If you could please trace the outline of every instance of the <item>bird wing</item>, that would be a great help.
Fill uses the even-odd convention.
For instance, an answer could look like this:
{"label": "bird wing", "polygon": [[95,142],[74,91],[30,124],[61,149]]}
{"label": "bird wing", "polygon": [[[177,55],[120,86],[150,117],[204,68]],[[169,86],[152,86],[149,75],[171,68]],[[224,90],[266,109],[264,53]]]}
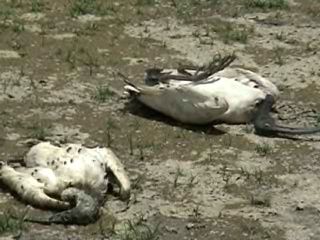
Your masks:
{"label": "bird wing", "polygon": [[230,78],[230,80],[236,80],[247,86],[258,88],[265,92],[265,93],[270,94],[276,99],[279,97],[279,91],[278,89],[269,79],[265,78],[258,74],[249,70],[241,68],[226,68],[214,74],[214,76],[228,78]]}
{"label": "bird wing", "polygon": [[173,81],[167,84],[160,84],[153,86],[136,86],[132,84],[127,87],[125,85],[125,89],[131,91],[130,89],[134,88],[135,95],[139,101],[140,101],[151,108],[171,117],[182,122],[189,123],[200,124],[209,123],[215,120],[228,109],[228,104],[223,97],[212,90],[209,94],[199,91],[194,86],[195,83],[186,83]]}

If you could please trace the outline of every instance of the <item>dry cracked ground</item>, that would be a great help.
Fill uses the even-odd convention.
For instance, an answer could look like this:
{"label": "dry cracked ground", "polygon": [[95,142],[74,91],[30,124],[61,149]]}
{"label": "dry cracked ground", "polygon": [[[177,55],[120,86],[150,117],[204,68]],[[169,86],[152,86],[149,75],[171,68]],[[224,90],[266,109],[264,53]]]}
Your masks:
{"label": "dry cracked ground", "polygon": [[[182,125],[136,103],[130,103],[121,97],[124,83],[118,72],[136,83],[142,82],[144,70],[148,67],[176,67],[180,64],[202,64],[210,60],[217,53],[225,54],[235,52],[238,58],[232,65],[254,70],[273,81],[281,91],[276,117],[280,122],[293,125],[312,126],[320,124],[320,48],[320,2],[316,0],[199,0],[131,0],[104,1],[86,0],[55,1],[43,0],[2,0],[0,7],[0,158],[12,164],[23,156],[33,142],[47,140],[55,143],[78,142],[91,146],[98,144],[111,147],[124,163],[133,184],[132,196],[129,202],[123,202],[110,195],[103,210],[104,214],[97,223],[86,226],[37,225],[15,220],[5,214],[11,209],[23,215],[25,206],[4,189],[0,190],[0,239],[101,239],[140,240],[155,239],[288,240],[320,240],[320,152],[319,135],[289,139],[260,137],[254,134],[250,125],[217,125],[213,128]],[[31,214],[45,214],[48,212],[33,209]]]}

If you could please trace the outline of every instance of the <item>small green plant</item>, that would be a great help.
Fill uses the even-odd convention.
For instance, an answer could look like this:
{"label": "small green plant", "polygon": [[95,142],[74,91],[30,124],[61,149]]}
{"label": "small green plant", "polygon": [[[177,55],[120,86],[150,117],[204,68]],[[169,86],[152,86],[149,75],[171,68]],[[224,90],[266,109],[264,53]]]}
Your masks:
{"label": "small green plant", "polygon": [[26,216],[28,212],[28,208],[26,208],[26,209],[23,213],[18,216],[15,216],[11,215],[11,213],[4,212],[0,214],[0,237],[1,235],[10,234],[14,234],[16,235],[12,237],[15,239],[19,239],[22,233],[22,231],[24,228],[23,224],[24,222],[25,216]]}
{"label": "small green plant", "polygon": [[20,228],[18,220],[15,219],[11,217],[6,213],[2,213],[1,215],[0,213],[0,235],[7,233],[17,233]]}
{"label": "small green plant", "polygon": [[[250,27],[240,24],[236,24],[229,22],[224,21],[219,18],[216,18],[213,25],[212,24],[211,30],[218,34],[223,41],[225,43],[229,44],[233,42],[247,43],[249,38],[250,34],[254,33],[254,27]],[[209,35],[208,28],[207,30],[207,35]]]}
{"label": "small green plant", "polygon": [[265,156],[269,154],[270,153],[272,149],[270,145],[266,143],[261,143],[263,144],[257,144],[255,148],[256,152],[261,156]]}
{"label": "small green plant", "polygon": [[10,16],[14,15],[15,11],[14,12],[14,8],[9,7],[5,5],[3,6],[1,3],[0,8],[0,19],[6,21]]}
{"label": "small green plant", "polygon": [[98,102],[103,103],[107,101],[110,98],[114,96],[114,92],[110,90],[109,86],[103,86],[101,85],[97,87],[95,92],[93,96],[92,95],[92,99],[96,100]]}
{"label": "small green plant", "polygon": [[265,10],[268,9],[283,9],[288,8],[288,4],[287,0],[245,0],[245,4],[247,7],[256,8],[260,8]]}
{"label": "small green plant", "polygon": [[149,225],[142,223],[142,219],[137,223],[134,224],[133,222],[129,220],[126,225],[125,228],[124,232],[120,234],[120,240],[155,240],[159,239],[159,224],[154,227],[150,227]]}
{"label": "small green plant", "polygon": [[43,6],[43,2],[39,0],[31,0],[31,12],[40,12]]}
{"label": "small green plant", "polygon": [[18,22],[14,22],[12,28],[12,30],[16,33],[20,33],[24,31],[25,29],[24,25],[22,23]]}
{"label": "small green plant", "polygon": [[73,0],[70,7],[69,12],[72,17],[76,17],[81,15],[90,14],[100,15],[104,15],[106,14],[106,10],[107,9],[103,8],[102,2],[100,2],[96,0]]}
{"label": "small green plant", "polygon": [[39,123],[36,123],[30,127],[31,133],[31,138],[37,139],[38,140],[43,141],[50,135],[47,127],[45,127],[41,122],[37,122]]}
{"label": "small green plant", "polygon": [[234,42],[247,43],[248,39],[248,32],[244,29],[233,29],[229,31],[226,31],[223,35],[222,33],[223,40],[224,42],[229,44],[230,42]]}

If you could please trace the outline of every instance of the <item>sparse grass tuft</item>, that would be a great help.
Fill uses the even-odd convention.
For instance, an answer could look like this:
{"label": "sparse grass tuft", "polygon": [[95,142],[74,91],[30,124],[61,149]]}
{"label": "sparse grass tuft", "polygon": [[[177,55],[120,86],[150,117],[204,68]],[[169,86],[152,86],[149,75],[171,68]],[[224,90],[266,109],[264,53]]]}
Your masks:
{"label": "sparse grass tuft", "polygon": [[245,28],[243,29],[232,29],[229,31],[227,31],[222,35],[223,39],[224,42],[229,44],[230,42],[234,42],[247,43],[248,39],[248,32]]}
{"label": "sparse grass tuft", "polygon": [[46,138],[50,135],[49,128],[51,128],[44,125],[44,124],[40,122],[36,122],[30,127],[31,133],[31,138],[33,138],[42,141],[46,140]]}
{"label": "sparse grass tuft", "polygon": [[257,144],[255,148],[255,151],[261,156],[265,156],[269,154],[270,152],[271,154],[272,149],[270,145],[266,143],[261,143],[263,144]]}
{"label": "sparse grass tuft", "polygon": [[288,4],[287,0],[245,0],[245,4],[247,7],[256,8],[260,8],[265,10],[268,9],[283,9],[288,8]]}
{"label": "sparse grass tuft", "polygon": [[19,221],[11,217],[7,214],[6,213],[2,213],[1,215],[0,213],[0,235],[2,235],[8,233],[14,233],[18,232],[21,228]]}
{"label": "sparse grass tuft", "polygon": [[8,19],[10,16],[14,14],[14,10],[11,8],[5,6],[1,8],[0,11],[0,15],[1,19],[5,20],[4,21]]}
{"label": "sparse grass tuft", "polygon": [[12,28],[12,30],[16,33],[20,33],[24,31],[25,29],[24,24],[23,24],[20,22],[14,22]]}
{"label": "sparse grass tuft", "polygon": [[239,42],[244,44],[248,42],[250,34],[254,33],[254,28],[243,25],[234,24],[229,22],[225,22],[219,19],[217,19],[214,25],[212,30],[218,34],[223,41],[225,43],[229,44],[233,42]]}
{"label": "sparse grass tuft", "polygon": [[105,15],[107,11],[106,10],[103,6],[102,4],[103,3],[96,0],[73,0],[71,3],[70,9],[69,12],[72,17],[76,17],[81,15],[90,14],[101,15]]}
{"label": "sparse grass tuft", "polygon": [[31,0],[31,12],[40,12],[42,9],[43,5],[43,1],[37,0]]}
{"label": "sparse grass tuft", "polygon": [[1,213],[0,216],[0,236],[7,234],[13,234],[15,235],[11,237],[14,239],[20,239],[22,232],[24,229],[24,221],[25,217],[27,214],[29,209],[27,207],[26,209],[23,213],[16,216],[16,214],[12,215],[10,214],[12,213],[5,212]]}
{"label": "sparse grass tuft", "polygon": [[113,96],[114,96],[114,92],[110,90],[109,86],[103,86],[101,85],[97,87],[95,92],[93,96],[92,95],[92,99],[96,100],[98,102],[103,103],[107,101],[107,100]]}
{"label": "sparse grass tuft", "polygon": [[149,225],[142,223],[142,220],[135,224],[133,223],[129,220],[126,225],[125,228],[124,232],[120,234],[120,240],[155,240],[159,239],[159,224],[154,227],[150,227]]}

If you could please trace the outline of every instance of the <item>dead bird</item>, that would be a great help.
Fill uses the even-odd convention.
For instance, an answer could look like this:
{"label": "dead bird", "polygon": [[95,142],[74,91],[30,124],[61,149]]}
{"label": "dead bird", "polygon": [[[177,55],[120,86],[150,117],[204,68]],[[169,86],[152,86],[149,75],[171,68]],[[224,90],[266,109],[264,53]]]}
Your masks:
{"label": "dead bird", "polygon": [[61,212],[54,214],[47,219],[27,219],[28,221],[48,224],[52,223],[73,224],[87,224],[93,222],[98,219],[101,206],[104,202],[106,192],[111,181],[119,186],[121,199],[128,199],[130,195],[130,181],[124,168],[121,162],[111,150],[103,147],[89,148],[79,144],[68,144],[61,147],[55,146],[48,142],[41,142],[31,148],[24,159],[25,167],[17,168],[13,168],[2,162],[0,165],[0,181],[25,202],[29,204],[43,209],[60,210]]}
{"label": "dead bird", "polygon": [[[131,83],[128,84],[124,87],[126,92],[138,99],[142,103],[150,107],[183,123],[196,124],[208,124],[217,121],[222,121],[228,123],[246,123],[251,121],[253,112],[256,108],[256,105],[265,99],[266,94],[270,94],[277,99],[279,92],[275,85],[268,80],[248,70],[238,69],[226,69],[218,72],[204,79],[196,81],[189,80],[187,75],[185,80],[176,79],[176,76],[180,74],[178,70],[172,69],[162,70],[162,72],[173,74],[174,78],[158,82],[158,84],[150,86],[148,85],[141,85],[137,86]],[[196,74],[196,70],[192,70],[186,69],[187,72],[193,75]]]}
{"label": "dead bird", "polygon": [[[240,68],[227,68],[215,72],[204,68],[200,69],[190,69],[184,68],[182,72],[181,69],[150,69],[145,72],[145,81],[146,85],[136,85],[126,80],[125,92],[137,99],[141,102],[149,107],[183,123],[194,124],[209,124],[215,122],[221,122],[234,124],[253,123],[257,134],[264,135],[289,134],[307,134],[320,132],[320,128],[298,128],[279,126],[271,116],[270,113],[274,104],[279,97],[279,92],[276,86],[269,80],[252,71]],[[157,74],[159,77],[157,81]]]}

